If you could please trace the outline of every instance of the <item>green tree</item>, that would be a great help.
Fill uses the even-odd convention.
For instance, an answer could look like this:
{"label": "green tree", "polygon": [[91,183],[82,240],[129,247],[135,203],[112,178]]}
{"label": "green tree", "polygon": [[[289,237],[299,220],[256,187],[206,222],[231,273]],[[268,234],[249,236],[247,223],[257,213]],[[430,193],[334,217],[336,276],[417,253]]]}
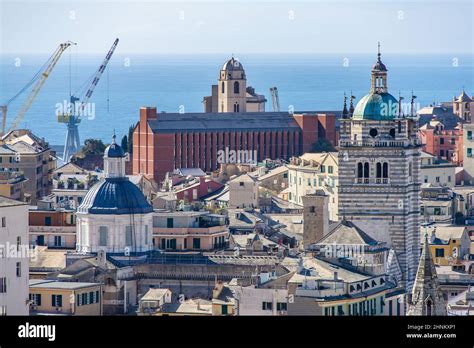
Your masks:
{"label": "green tree", "polygon": [[133,151],[133,134],[135,126],[136,125],[132,125],[129,127],[128,138],[128,142],[127,153],[128,151],[131,155]]}
{"label": "green tree", "polygon": [[106,147],[102,140],[98,139],[87,139],[84,141],[84,145],[82,148],[80,152],[81,157],[84,157],[88,155],[103,155]]}
{"label": "green tree", "polygon": [[121,146],[125,152],[129,152],[128,145],[128,140],[127,135],[124,135],[121,141]]}
{"label": "green tree", "polygon": [[317,140],[312,146],[311,152],[331,152],[335,151],[335,148],[327,139],[321,138]]}

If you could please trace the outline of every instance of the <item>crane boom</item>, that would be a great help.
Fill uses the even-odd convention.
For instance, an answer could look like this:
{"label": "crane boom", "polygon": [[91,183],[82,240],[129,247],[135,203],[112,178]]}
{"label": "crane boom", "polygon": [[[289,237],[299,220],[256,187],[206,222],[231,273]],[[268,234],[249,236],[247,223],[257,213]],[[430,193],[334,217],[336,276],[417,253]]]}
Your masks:
{"label": "crane boom", "polygon": [[81,113],[82,113],[85,106],[92,95],[106,67],[118,44],[119,40],[118,38],[117,38],[112,45],[102,63],[96,72],[90,86],[85,95],[79,107],[77,116],[80,117]]}
{"label": "crane boom", "polygon": [[[47,62],[47,66],[45,70],[40,75],[38,80],[32,89],[26,100],[23,104],[15,118],[10,126],[9,131],[16,129],[22,120],[25,114],[31,106],[33,102],[39,93],[47,79],[56,65],[62,54],[66,49],[72,45],[75,45],[75,43],[68,41],[60,44],[56,50]],[[5,120],[2,121],[2,127],[5,122]],[[6,107],[4,113],[6,116]]]}

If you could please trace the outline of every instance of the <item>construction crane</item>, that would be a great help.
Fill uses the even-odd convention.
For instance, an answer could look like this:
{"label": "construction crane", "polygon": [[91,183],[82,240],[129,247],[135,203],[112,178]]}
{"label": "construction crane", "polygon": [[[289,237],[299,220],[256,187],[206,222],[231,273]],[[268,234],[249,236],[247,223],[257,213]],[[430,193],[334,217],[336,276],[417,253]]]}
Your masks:
{"label": "construction crane", "polygon": [[272,107],[274,112],[279,112],[280,110],[280,106],[278,92],[277,87],[271,87],[270,90],[272,101]]}
{"label": "construction crane", "polygon": [[78,127],[84,112],[84,109],[93,93],[110,59],[114,52],[117,45],[118,45],[119,39],[117,38],[110,49],[101,65],[100,65],[98,69],[93,75],[91,79],[92,80],[78,108],[76,108],[76,103],[82,99],[71,94],[70,99],[70,109],[68,113],[58,114],[58,123],[65,123],[67,127],[67,132],[63,156],[63,161],[66,163],[70,161],[71,156],[75,154],[81,146],[80,141]]}
{"label": "construction crane", "polygon": [[54,68],[59,60],[63,52],[69,47],[77,44],[70,41],[63,43],[61,43],[55,51],[40,69],[26,85],[3,105],[0,106],[2,114],[2,122],[1,135],[5,135],[7,113],[9,104],[16,100],[20,95],[34,84],[32,89],[25,102],[24,102],[15,118],[12,122],[8,131],[15,130],[21,122],[27,112]]}

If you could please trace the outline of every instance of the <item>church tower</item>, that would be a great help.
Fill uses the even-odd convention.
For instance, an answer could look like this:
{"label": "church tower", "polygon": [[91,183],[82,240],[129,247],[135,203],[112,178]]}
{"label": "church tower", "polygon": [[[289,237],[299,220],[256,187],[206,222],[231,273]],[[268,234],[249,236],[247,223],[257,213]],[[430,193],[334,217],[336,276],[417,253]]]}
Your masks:
{"label": "church tower", "polygon": [[247,102],[246,93],[247,88],[246,83],[246,76],[245,71],[241,63],[233,57],[225,62],[220,71],[218,83],[218,112],[246,112],[246,106]]}
{"label": "church tower", "polygon": [[408,304],[408,308],[407,315],[416,316],[446,316],[446,302],[439,288],[439,283],[436,270],[432,258],[429,245],[427,232],[425,235],[423,249],[419,264],[414,286],[412,291],[411,300]]}
{"label": "church tower", "polygon": [[353,112],[349,117],[341,119],[339,153],[339,214],[354,223],[377,240],[383,241],[395,251],[395,256],[401,269],[397,282],[411,290],[415,278],[419,255],[420,199],[420,148],[417,138],[416,119],[399,115],[398,101],[388,91],[386,66],[381,62],[380,46],[377,61],[372,67],[371,86],[370,92],[358,102]]}

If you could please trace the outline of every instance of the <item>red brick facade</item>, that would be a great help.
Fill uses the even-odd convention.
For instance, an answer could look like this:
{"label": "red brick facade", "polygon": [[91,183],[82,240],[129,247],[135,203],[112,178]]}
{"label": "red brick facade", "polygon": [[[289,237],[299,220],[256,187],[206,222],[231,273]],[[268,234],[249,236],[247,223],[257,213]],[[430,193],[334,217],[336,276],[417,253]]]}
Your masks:
{"label": "red brick facade", "polygon": [[[292,122],[296,121],[297,126],[258,130],[249,126],[249,129],[221,129],[213,129],[212,121],[207,128],[196,130],[186,130],[186,123],[183,119],[182,130],[153,130],[149,122],[157,119],[163,114],[158,114],[155,107],[141,107],[140,112],[140,120],[134,131],[133,138],[133,174],[143,173],[158,181],[162,181],[166,173],[177,168],[200,168],[204,171],[212,171],[218,169],[217,152],[224,149],[256,151],[258,161],[268,158],[273,159],[281,158],[286,159],[310,151],[313,143],[317,141],[318,137],[324,137],[336,146],[335,114],[296,114],[287,116]],[[255,112],[255,120],[260,116]]]}

